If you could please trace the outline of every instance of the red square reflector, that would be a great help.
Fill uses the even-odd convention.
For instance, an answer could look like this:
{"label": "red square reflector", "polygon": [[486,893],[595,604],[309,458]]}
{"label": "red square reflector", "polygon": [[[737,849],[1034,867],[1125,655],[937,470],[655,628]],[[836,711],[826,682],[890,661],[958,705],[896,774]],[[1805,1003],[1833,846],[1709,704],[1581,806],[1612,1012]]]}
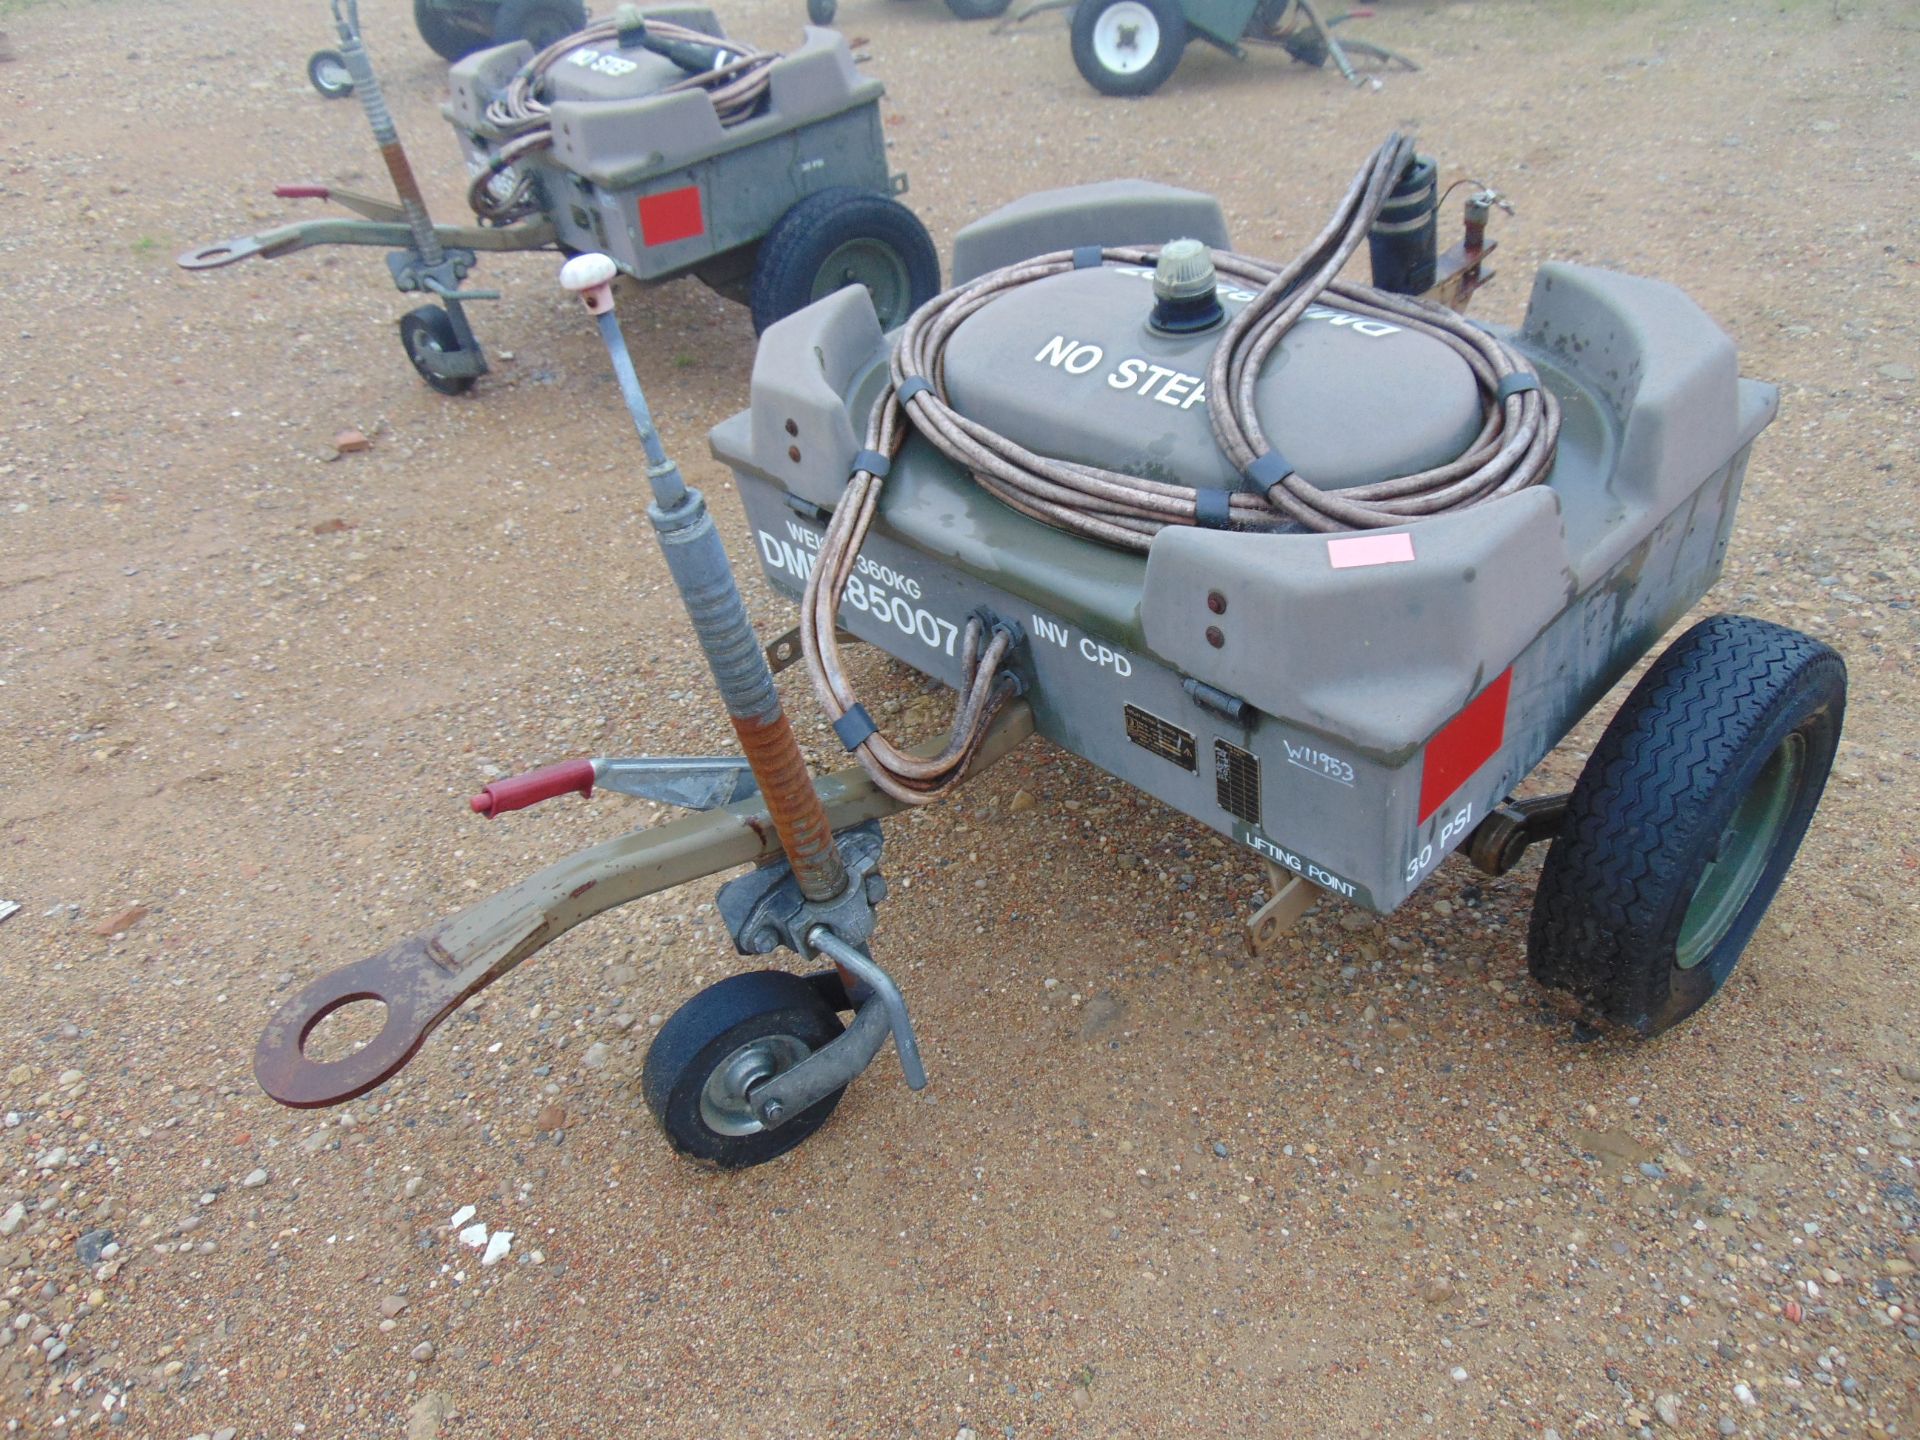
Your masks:
{"label": "red square reflector", "polygon": [[1503,743],[1511,680],[1511,666],[1440,730],[1425,750],[1421,783],[1418,820],[1422,824],[1496,752]]}
{"label": "red square reflector", "polygon": [[703,234],[704,224],[700,196],[697,186],[686,187],[642,197],[637,204],[643,244],[650,247],[695,237]]}

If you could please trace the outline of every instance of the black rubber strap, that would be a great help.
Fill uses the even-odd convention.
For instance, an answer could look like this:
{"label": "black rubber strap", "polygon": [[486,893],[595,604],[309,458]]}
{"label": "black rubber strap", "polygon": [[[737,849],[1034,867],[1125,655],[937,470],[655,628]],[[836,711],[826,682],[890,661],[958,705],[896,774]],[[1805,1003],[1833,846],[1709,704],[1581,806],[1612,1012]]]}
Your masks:
{"label": "black rubber strap", "polygon": [[896,399],[903,406],[916,395],[923,392],[930,392],[933,388],[930,382],[923,377],[913,376],[900,383],[896,392]]}
{"label": "black rubber strap", "polygon": [[1103,246],[1093,245],[1075,247],[1072,253],[1074,269],[1097,268],[1103,264]]}
{"label": "black rubber strap", "polygon": [[1278,452],[1270,450],[1254,459],[1242,472],[1248,487],[1263,495],[1288,474],[1293,473],[1293,468],[1288,460]]}
{"label": "black rubber strap", "polygon": [[878,728],[863,704],[856,704],[839,719],[833,723],[833,728],[844,746],[850,752],[856,750],[859,746],[876,733]]}
{"label": "black rubber strap", "polygon": [[1515,395],[1540,389],[1541,385],[1537,376],[1523,372],[1514,372],[1501,378],[1496,390],[1496,402],[1501,403]]}
{"label": "black rubber strap", "polygon": [[1222,489],[1200,489],[1195,492],[1195,522],[1198,527],[1213,529],[1230,529],[1231,518],[1230,501],[1232,492]]}
{"label": "black rubber strap", "polygon": [[890,473],[890,458],[883,453],[872,450],[860,450],[853,459],[851,467],[852,472],[866,471],[878,478],[885,479]]}

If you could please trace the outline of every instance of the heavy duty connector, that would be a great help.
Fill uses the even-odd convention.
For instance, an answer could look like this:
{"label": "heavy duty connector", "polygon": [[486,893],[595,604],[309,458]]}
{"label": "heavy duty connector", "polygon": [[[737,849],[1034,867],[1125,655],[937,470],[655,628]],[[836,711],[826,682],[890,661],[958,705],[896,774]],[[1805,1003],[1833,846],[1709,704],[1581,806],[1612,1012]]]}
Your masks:
{"label": "heavy duty connector", "polygon": [[868,822],[837,833],[835,839],[848,873],[848,884],[839,896],[829,901],[809,901],[802,892],[789,864],[775,859],[721,886],[715,902],[740,954],[766,955],[783,947],[807,957],[816,953],[807,936],[819,926],[850,943],[863,946],[871,937],[875,922],[874,909],[886,895],[886,883],[878,868],[884,842],[878,822]]}

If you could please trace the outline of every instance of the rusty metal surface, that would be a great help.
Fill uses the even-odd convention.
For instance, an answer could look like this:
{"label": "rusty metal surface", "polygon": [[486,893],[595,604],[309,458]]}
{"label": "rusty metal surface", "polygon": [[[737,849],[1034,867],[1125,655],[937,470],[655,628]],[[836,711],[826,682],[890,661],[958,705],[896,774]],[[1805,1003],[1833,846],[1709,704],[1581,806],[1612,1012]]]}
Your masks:
{"label": "rusty metal surface", "polygon": [[1420,297],[1463,313],[1476,291],[1493,278],[1493,272],[1485,268],[1484,262],[1498,247],[1498,241],[1487,238],[1487,225],[1493,208],[1497,207],[1512,215],[1514,209],[1496,191],[1483,187],[1464,204],[1463,238],[1438,258],[1434,284]]}
{"label": "rusty metal surface", "polygon": [[[609,908],[778,853],[781,845],[763,796],[733,806],[627,834],[574,854],[381,952],[314,980],[283,1006],[266,1027],[256,1047],[255,1074],[265,1093],[284,1104],[302,1109],[342,1103],[369,1091],[402,1069],[436,1027],[463,1002],[576,925]],[[850,766],[810,784],[830,851],[832,832],[898,812],[903,806],[877,789],[859,766]],[[342,1007],[365,999],[387,1006],[385,1026],[369,1044],[345,1058],[325,1062],[307,1058],[302,1047],[322,1019]],[[1026,703],[1015,701],[1003,710],[968,773],[978,774],[1032,734],[1032,718]],[[937,754],[941,740],[922,748]]]}
{"label": "rusty metal surface", "polygon": [[1465,241],[1455,244],[1440,256],[1437,266],[1435,283],[1421,298],[1440,304],[1459,312],[1464,312],[1474,293],[1492,277],[1492,272],[1483,269],[1483,262],[1497,247],[1498,241],[1484,240],[1478,245]]}
{"label": "rusty metal surface", "polygon": [[380,152],[403,208],[409,205],[419,206],[424,212],[425,199],[403,147],[399,140],[380,145]]}
{"label": "rusty metal surface", "polygon": [[730,717],[762,794],[763,804],[780,838],[803,895],[821,902],[838,896],[846,887],[847,871],[833,839],[832,828],[784,711],[776,711],[771,720],[738,716]]}

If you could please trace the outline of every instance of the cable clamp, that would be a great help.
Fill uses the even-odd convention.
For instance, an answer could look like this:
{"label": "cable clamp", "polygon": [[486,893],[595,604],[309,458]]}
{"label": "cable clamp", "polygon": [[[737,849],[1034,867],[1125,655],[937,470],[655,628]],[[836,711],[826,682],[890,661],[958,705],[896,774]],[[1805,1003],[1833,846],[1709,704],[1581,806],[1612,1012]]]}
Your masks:
{"label": "cable clamp", "polygon": [[1026,695],[1030,684],[1022,669],[1030,655],[1027,632],[1018,621],[1005,618],[983,604],[969,613],[969,618],[978,621],[987,635],[1004,634],[1008,639],[1008,649],[1000,671],[1001,676],[1014,682],[1016,696]]}
{"label": "cable clamp", "polygon": [[1016,650],[1026,644],[1028,638],[1025,630],[1017,621],[1004,618],[983,604],[970,612],[970,618],[978,620],[988,635],[1003,633],[1008,636],[1010,649]]}
{"label": "cable clamp", "polygon": [[933,386],[926,378],[918,376],[911,376],[899,384],[896,390],[896,400],[903,407],[918,394],[933,391]]}
{"label": "cable clamp", "polygon": [[1075,247],[1072,252],[1073,268],[1077,270],[1093,268],[1098,268],[1104,263],[1104,247],[1097,245]]}
{"label": "cable clamp", "polygon": [[851,464],[851,473],[865,471],[880,479],[886,479],[890,471],[890,458],[883,453],[869,449],[863,449],[856,454]]}
{"label": "cable clamp", "polygon": [[1255,458],[1246,466],[1242,473],[1248,487],[1263,495],[1288,475],[1294,472],[1294,466],[1277,450],[1271,450]]}
{"label": "cable clamp", "polygon": [[847,751],[852,752],[878,732],[878,728],[864,705],[856,702],[846,713],[833,723],[833,729]]}
{"label": "cable clamp", "polygon": [[1195,491],[1194,509],[1196,527],[1218,530],[1230,529],[1231,523],[1231,490],[1202,488]]}
{"label": "cable clamp", "polygon": [[1517,371],[1502,377],[1497,386],[1495,395],[1496,403],[1503,403],[1507,399],[1520,394],[1541,389],[1541,382],[1535,374]]}

